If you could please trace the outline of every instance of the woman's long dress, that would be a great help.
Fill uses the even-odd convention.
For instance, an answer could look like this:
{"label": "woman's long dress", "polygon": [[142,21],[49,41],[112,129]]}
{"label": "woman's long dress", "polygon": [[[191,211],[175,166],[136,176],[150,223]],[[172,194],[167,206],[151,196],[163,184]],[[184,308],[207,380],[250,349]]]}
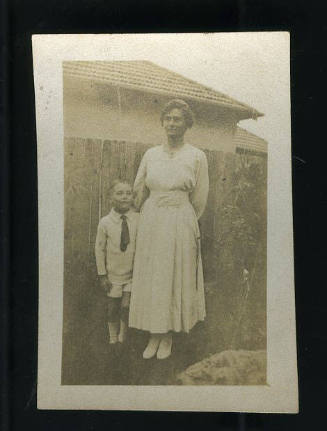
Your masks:
{"label": "woman's long dress", "polygon": [[[162,145],[149,149],[143,157],[135,180],[134,189],[136,193],[136,205],[141,206],[134,265],[129,324],[132,327],[156,333],[165,333],[169,331],[188,331],[198,322],[205,319],[205,305],[203,275],[200,247],[200,237],[198,220],[205,208],[209,186],[207,161],[204,152],[185,143],[177,152],[171,156]],[[143,204],[145,191],[149,191],[150,195]]]}

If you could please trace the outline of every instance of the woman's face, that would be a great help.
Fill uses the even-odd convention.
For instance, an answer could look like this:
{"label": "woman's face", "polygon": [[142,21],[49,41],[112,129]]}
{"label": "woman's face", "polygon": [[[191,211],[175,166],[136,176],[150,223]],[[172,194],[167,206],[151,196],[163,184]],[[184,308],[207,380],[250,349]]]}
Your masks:
{"label": "woman's face", "polygon": [[175,138],[180,138],[184,135],[187,128],[183,113],[180,109],[176,108],[175,108],[170,111],[164,115],[163,120],[163,126],[165,130],[168,137]]}

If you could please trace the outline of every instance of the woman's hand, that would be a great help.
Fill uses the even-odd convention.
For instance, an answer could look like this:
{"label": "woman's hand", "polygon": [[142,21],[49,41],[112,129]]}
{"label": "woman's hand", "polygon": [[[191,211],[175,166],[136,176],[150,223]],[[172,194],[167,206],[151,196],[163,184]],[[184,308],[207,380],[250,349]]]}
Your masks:
{"label": "woman's hand", "polygon": [[108,279],[107,276],[108,275],[101,275],[99,276],[100,284],[101,288],[108,294],[111,288],[111,284]]}

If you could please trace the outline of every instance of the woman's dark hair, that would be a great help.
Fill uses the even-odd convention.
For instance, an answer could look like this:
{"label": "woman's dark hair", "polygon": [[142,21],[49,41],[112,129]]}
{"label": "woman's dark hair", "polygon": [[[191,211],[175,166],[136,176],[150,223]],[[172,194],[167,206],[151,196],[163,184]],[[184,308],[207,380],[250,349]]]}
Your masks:
{"label": "woman's dark hair", "polygon": [[188,104],[184,101],[180,99],[174,99],[172,100],[166,104],[161,113],[161,124],[163,124],[163,122],[165,115],[172,111],[172,110],[176,108],[181,110],[183,114],[187,128],[191,128],[194,122],[194,116]]}

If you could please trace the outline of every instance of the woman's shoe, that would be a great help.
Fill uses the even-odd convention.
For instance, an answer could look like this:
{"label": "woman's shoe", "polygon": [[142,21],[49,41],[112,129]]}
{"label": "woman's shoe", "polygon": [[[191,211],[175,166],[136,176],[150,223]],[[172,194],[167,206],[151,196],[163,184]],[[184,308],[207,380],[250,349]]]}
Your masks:
{"label": "woman's shoe", "polygon": [[143,358],[145,359],[149,359],[153,357],[156,353],[158,349],[160,342],[160,335],[151,335],[147,346],[143,353]]}
{"label": "woman's shoe", "polygon": [[172,334],[170,333],[166,334],[165,334],[161,340],[160,343],[157,353],[157,358],[160,359],[164,359],[168,358],[171,354],[172,346]]}

